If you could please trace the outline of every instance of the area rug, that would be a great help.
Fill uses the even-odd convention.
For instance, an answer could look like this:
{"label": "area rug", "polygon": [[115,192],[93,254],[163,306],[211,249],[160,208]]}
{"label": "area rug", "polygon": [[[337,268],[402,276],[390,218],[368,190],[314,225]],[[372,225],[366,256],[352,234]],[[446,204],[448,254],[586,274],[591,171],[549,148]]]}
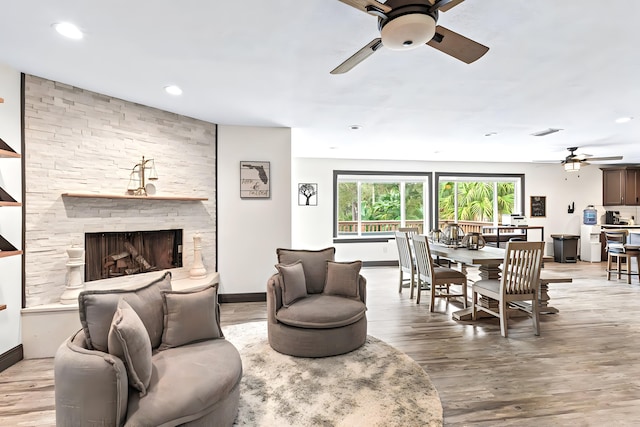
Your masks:
{"label": "area rug", "polygon": [[425,372],[418,364],[405,354],[375,337],[368,336],[364,346],[348,354],[325,358],[298,358],[280,354],[268,345],[266,322],[254,322],[224,327],[223,331],[227,339],[234,344],[241,354],[244,372],[241,384],[239,413],[235,426],[368,426],[443,426],[443,412],[438,393]]}

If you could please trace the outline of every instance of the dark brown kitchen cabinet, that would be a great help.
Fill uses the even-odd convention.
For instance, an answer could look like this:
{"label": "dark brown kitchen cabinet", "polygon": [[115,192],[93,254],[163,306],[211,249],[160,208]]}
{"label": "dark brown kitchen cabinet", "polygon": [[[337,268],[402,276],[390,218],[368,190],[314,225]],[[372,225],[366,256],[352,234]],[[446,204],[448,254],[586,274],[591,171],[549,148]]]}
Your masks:
{"label": "dark brown kitchen cabinet", "polygon": [[624,204],[629,205],[640,205],[640,168],[626,168],[625,193],[625,197]]}
{"label": "dark brown kitchen cabinet", "polygon": [[603,168],[603,205],[606,206],[624,205],[627,194],[626,193],[626,169],[620,168]]}

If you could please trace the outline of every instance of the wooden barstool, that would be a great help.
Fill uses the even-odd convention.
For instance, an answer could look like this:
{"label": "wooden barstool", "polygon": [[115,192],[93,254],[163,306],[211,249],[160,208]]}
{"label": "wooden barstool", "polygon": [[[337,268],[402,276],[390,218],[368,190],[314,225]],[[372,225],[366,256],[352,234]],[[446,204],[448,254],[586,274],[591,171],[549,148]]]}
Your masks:
{"label": "wooden barstool", "polygon": [[[640,279],[640,247],[626,244],[627,236],[627,231],[609,231],[605,232],[606,243],[606,247],[608,255],[607,260],[607,280],[611,280],[611,274],[616,273],[619,280],[623,274],[627,276],[627,283],[630,284],[632,275],[636,275]],[[636,272],[633,272],[632,263],[634,258],[638,267]],[[625,269],[622,269],[622,261],[624,259]],[[615,261],[616,268],[612,270],[612,265]]]}

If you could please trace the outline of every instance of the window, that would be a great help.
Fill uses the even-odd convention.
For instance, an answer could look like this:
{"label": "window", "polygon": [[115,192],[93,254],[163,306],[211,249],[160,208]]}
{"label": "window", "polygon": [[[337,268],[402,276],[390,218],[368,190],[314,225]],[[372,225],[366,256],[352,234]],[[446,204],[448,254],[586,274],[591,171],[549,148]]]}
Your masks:
{"label": "window", "polygon": [[438,187],[437,211],[439,228],[442,228],[445,222],[452,222],[463,223],[469,226],[491,225],[496,226],[502,222],[502,216],[514,213],[524,214],[524,175],[506,174],[493,175],[483,174],[451,174],[439,173],[436,178]]}
{"label": "window", "polygon": [[370,238],[390,236],[401,227],[416,227],[421,232],[428,229],[431,173],[366,172],[334,171],[334,193],[335,197],[334,238]]}

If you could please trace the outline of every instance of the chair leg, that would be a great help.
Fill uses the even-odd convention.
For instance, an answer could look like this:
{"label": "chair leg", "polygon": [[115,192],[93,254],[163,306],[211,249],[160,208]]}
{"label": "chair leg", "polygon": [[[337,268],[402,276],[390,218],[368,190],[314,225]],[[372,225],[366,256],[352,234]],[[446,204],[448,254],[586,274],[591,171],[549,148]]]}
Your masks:
{"label": "chair leg", "polygon": [[626,259],[626,266],[627,280],[627,284],[631,284],[631,276],[632,272],[631,265],[632,258],[628,256],[624,259]]}
{"label": "chair leg", "polygon": [[539,309],[539,296],[536,294],[532,301],[532,316],[534,331],[535,335],[538,336],[540,335],[540,329],[539,322],[540,324],[539,314],[540,310]]}
{"label": "chair leg", "polygon": [[617,278],[620,279],[621,277],[621,258],[620,256],[616,256],[617,266]]}
{"label": "chair leg", "polygon": [[430,312],[434,312],[435,298],[436,288],[435,281],[432,276],[432,282],[430,285]]}
{"label": "chair leg", "polygon": [[399,293],[402,293],[403,277],[403,272],[402,268],[400,268],[399,277]]}
{"label": "chair leg", "polygon": [[477,318],[477,306],[476,308],[477,293],[472,290],[472,320],[474,320],[474,322]]}
{"label": "chair leg", "polygon": [[[415,278],[415,274],[412,272],[411,271],[410,282],[410,299],[413,299],[414,297]],[[419,282],[419,278],[418,277],[418,282]],[[419,287],[419,283],[418,284]]]}
{"label": "chair leg", "polygon": [[467,283],[465,280],[461,285],[462,289],[463,299],[463,308],[467,308],[468,306],[468,299],[467,301],[468,296],[467,291]]}
{"label": "chair leg", "polygon": [[507,305],[506,301],[500,299],[499,304],[499,309],[500,321],[501,333],[503,337],[508,337],[508,320]]}
{"label": "chair leg", "polygon": [[607,258],[607,280],[610,280],[611,278],[611,271],[612,259],[611,255],[608,255]]}
{"label": "chair leg", "polygon": [[420,304],[421,294],[422,283],[424,282],[422,280],[419,276],[417,279],[417,291],[416,304]]}

